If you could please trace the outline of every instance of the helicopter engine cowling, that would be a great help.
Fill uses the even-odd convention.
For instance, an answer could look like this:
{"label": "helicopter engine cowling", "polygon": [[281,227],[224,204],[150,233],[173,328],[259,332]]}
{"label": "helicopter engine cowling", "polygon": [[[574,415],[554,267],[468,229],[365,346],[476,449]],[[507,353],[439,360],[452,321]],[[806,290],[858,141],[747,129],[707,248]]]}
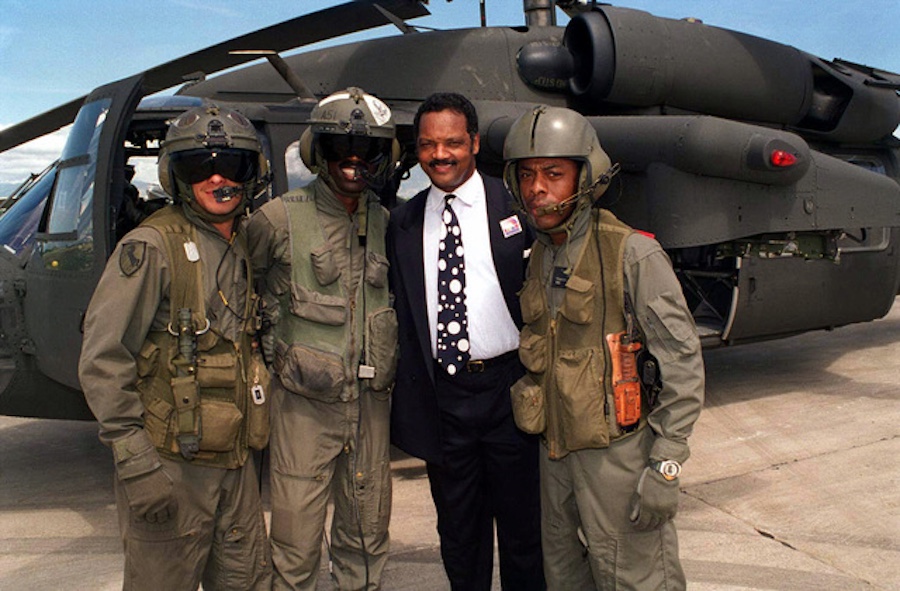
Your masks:
{"label": "helicopter engine cowling", "polygon": [[[547,81],[568,75],[568,91],[573,97],[575,106],[586,114],[601,115],[620,108],[666,107],[671,112],[703,113],[726,118],[784,126],[834,142],[850,143],[875,141],[890,135],[900,123],[900,105],[893,82],[878,79],[877,73],[838,62],[829,62],[780,43],[692,21],[661,18],[642,11],[605,6],[574,17],[566,28],[562,45],[572,57],[571,63],[545,49],[523,48],[518,57],[519,72],[527,82],[537,68],[544,89],[551,89]],[[559,64],[559,75],[553,76],[547,68]]]}

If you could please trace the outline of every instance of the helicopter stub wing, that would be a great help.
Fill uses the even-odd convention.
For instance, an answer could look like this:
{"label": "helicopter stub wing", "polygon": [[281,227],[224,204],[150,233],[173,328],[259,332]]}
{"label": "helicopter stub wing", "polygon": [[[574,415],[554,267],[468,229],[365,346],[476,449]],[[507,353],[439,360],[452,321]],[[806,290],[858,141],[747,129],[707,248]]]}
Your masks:
{"label": "helicopter stub wing", "polygon": [[[144,94],[151,94],[185,82],[187,77],[195,73],[211,74],[258,59],[258,55],[236,55],[229,52],[256,49],[264,49],[280,52],[394,22],[383,11],[402,19],[421,17],[431,14],[419,0],[354,0],[337,6],[294,18],[217,44],[144,71]],[[85,95],[6,129],[0,131],[0,153],[57,130],[73,121],[86,96]]]}

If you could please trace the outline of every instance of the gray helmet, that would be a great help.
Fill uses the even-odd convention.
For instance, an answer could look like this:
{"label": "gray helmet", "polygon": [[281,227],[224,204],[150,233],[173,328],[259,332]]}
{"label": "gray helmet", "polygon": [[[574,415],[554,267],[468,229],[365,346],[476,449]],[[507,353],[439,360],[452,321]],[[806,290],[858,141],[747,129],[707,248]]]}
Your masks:
{"label": "gray helmet", "polygon": [[617,171],[617,167],[612,167],[610,158],[602,148],[594,129],[585,117],[575,111],[565,108],[537,105],[529,112],[522,115],[513,123],[505,139],[503,156],[505,163],[503,178],[507,187],[521,205],[522,199],[517,178],[517,161],[530,158],[568,158],[582,163],[578,186],[578,195],[588,195],[590,203],[596,201],[608,188],[610,177]]}
{"label": "gray helmet", "polygon": [[248,199],[265,186],[268,170],[268,165],[255,129],[251,122],[238,111],[211,104],[187,110],[171,122],[159,152],[158,173],[160,184],[164,191],[177,200],[194,201],[191,185],[217,174],[242,184],[242,198]]}
{"label": "gray helmet", "polygon": [[300,154],[305,165],[313,172],[319,174],[327,173],[326,161],[342,159],[352,153],[357,155],[368,163],[378,165],[374,177],[380,177],[393,172],[400,157],[400,146],[395,137],[395,126],[390,108],[381,100],[356,87],[350,87],[345,90],[334,93],[321,100],[311,112],[309,126],[303,133],[300,140]]}

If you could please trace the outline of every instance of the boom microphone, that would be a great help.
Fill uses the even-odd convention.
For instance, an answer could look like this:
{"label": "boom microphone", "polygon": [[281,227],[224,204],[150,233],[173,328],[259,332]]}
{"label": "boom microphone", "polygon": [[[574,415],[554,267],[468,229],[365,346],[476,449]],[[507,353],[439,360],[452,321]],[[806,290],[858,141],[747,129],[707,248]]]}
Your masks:
{"label": "boom microphone", "polygon": [[213,191],[213,196],[218,203],[223,203],[228,202],[234,198],[240,196],[242,189],[241,187],[222,187]]}

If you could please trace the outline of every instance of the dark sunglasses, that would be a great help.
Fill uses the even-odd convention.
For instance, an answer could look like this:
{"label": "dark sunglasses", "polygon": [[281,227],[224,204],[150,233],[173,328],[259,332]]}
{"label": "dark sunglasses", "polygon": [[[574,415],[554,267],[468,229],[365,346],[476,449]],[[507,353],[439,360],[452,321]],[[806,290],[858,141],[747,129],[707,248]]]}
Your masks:
{"label": "dark sunglasses", "polygon": [[375,138],[367,136],[346,134],[319,134],[318,142],[326,161],[342,161],[354,155],[367,163],[376,164],[390,152],[391,144],[391,138]]}
{"label": "dark sunglasses", "polygon": [[248,150],[230,148],[220,149],[208,149],[204,148],[173,153],[170,157],[171,169],[175,177],[191,184],[199,183],[217,174],[233,182],[242,183],[248,182],[256,176],[258,171],[258,154]]}

